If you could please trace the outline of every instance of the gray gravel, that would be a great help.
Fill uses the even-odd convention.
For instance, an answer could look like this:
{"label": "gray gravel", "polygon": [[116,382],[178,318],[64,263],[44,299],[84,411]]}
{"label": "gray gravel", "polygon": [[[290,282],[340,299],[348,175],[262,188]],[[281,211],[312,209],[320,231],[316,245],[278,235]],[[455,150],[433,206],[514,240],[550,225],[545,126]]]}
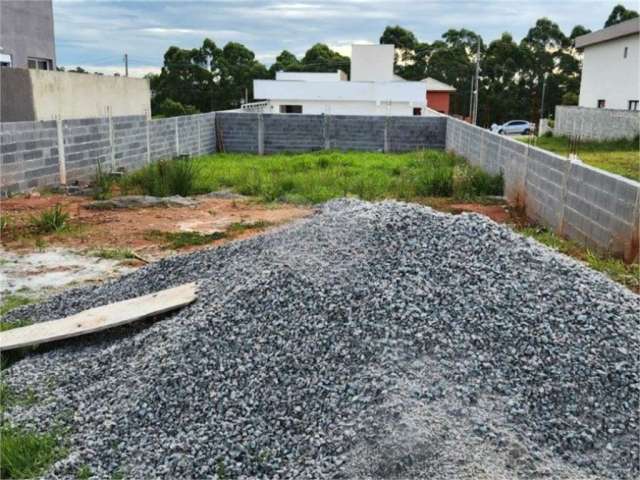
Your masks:
{"label": "gray gravel", "polygon": [[15,406],[8,414],[13,423],[44,430],[54,425],[69,427],[69,456],[51,467],[48,477],[70,476],[86,463],[99,478],[125,471],[126,478],[372,478],[638,478],[639,398],[638,359],[640,298],[583,266],[478,215],[447,216],[419,206],[393,202],[371,203],[344,199],[325,204],[317,215],[272,233],[211,250],[162,260],[113,282],[64,294],[10,315],[45,320],[197,279],[201,289],[197,302],[157,321],[69,341],[27,357],[6,371],[5,380],[17,390],[34,389],[40,401],[33,407]]}

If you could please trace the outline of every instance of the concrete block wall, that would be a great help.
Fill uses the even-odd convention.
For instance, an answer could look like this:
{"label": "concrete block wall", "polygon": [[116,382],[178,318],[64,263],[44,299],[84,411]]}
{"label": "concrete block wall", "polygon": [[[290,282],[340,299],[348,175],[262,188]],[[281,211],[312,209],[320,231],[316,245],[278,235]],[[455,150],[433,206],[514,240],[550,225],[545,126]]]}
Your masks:
{"label": "concrete block wall", "polygon": [[58,143],[57,126],[55,121],[44,121],[42,122],[24,122],[0,123],[0,168],[1,188],[3,193],[13,193],[36,187],[43,187],[49,185],[56,184],[59,178]]}
{"label": "concrete block wall", "polygon": [[0,123],[0,193],[5,194],[23,191],[31,188],[91,181],[95,177],[98,161],[102,166],[104,171],[135,170],[153,161],[172,158],[179,154],[196,155],[214,153],[216,148],[215,112],[182,117],[150,120],[143,116],[132,116],[105,118],[72,119],[59,121]]}
{"label": "concrete block wall", "polygon": [[420,148],[443,148],[445,143],[446,117],[396,117],[341,115],[266,114],[243,112],[217,112],[216,117],[217,127],[222,136],[222,143],[226,152],[264,153],[293,152],[311,151],[325,149],[372,151],[408,151]]}
{"label": "concrete block wall", "polygon": [[640,135],[640,111],[631,111],[611,109],[604,109],[570,106],[556,106],[553,131],[556,136],[578,137],[587,140],[604,140],[624,138],[633,138]]}
{"label": "concrete block wall", "polygon": [[464,157],[471,163],[493,173],[503,172],[505,180],[505,194],[509,202],[524,207],[528,216],[562,236],[576,241],[591,248],[609,252],[622,257],[629,261],[638,260],[639,254],[640,183],[579,163],[571,161],[552,153],[482,129],[448,117],[446,131],[446,149]]}

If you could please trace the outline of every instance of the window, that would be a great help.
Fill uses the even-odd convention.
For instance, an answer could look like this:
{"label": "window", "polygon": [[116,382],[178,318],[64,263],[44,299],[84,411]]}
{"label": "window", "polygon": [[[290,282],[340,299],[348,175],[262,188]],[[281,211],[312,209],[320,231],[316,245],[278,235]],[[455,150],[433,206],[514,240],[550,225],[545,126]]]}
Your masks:
{"label": "window", "polygon": [[28,69],[47,70],[52,70],[52,62],[50,59],[32,58],[28,58]]}
{"label": "window", "polygon": [[303,109],[302,110],[302,105],[280,105],[280,113],[296,113],[301,114]]}
{"label": "window", "polygon": [[422,114],[422,109],[418,107],[414,108],[413,109],[413,115],[416,116],[421,116]]}
{"label": "window", "polygon": [[628,48],[626,45],[624,48],[623,54],[623,58],[627,58],[628,54]]}
{"label": "window", "polygon": [[0,67],[11,67],[12,65],[12,60],[11,55],[7,54],[4,54],[0,53]]}
{"label": "window", "polygon": [[605,108],[606,104],[606,101],[603,99],[599,99],[597,102],[597,108]]}
{"label": "window", "polygon": [[628,110],[635,111],[637,111],[639,108],[639,100],[629,100],[628,103]]}

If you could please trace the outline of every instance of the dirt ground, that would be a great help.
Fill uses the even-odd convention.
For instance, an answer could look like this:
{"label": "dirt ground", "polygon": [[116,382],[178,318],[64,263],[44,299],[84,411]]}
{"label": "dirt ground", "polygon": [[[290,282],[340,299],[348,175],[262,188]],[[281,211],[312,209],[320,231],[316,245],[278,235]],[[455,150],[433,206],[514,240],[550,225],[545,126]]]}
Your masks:
{"label": "dirt ground", "polygon": [[[151,207],[128,209],[98,210],[87,208],[91,198],[60,195],[26,197],[3,199],[0,203],[2,214],[9,218],[10,227],[2,239],[4,249],[20,252],[32,251],[36,246],[36,240],[47,245],[84,251],[108,248],[129,249],[144,257],[155,259],[176,253],[164,247],[159,238],[148,235],[151,231],[170,232],[197,232],[205,234],[225,231],[230,225],[238,223],[251,224],[257,222],[268,222],[270,228],[311,214],[311,209],[297,206],[287,205],[268,206],[247,200],[200,197],[196,207]],[[71,228],[66,232],[35,236],[28,233],[29,220],[56,205],[60,205],[70,216]],[[233,239],[243,238],[260,233],[263,229],[248,229],[234,235]],[[205,245],[184,247],[180,251],[189,251],[229,241],[224,239]]]}

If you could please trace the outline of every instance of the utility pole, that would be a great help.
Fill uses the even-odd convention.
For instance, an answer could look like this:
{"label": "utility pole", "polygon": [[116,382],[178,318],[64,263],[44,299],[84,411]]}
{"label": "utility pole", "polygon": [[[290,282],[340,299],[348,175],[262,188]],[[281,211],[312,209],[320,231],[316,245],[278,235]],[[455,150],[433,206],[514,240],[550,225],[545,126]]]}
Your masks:
{"label": "utility pole", "polygon": [[544,105],[546,89],[547,77],[547,72],[544,73],[543,82],[542,95],[540,109],[540,119],[544,119]]}
{"label": "utility pole", "polygon": [[472,74],[470,84],[469,109],[469,119],[470,123],[472,121],[473,111],[474,91],[474,77]]}
{"label": "utility pole", "polygon": [[125,77],[127,77],[129,76],[128,71],[128,55],[126,52],[124,55],[125,73]]}
{"label": "utility pole", "polygon": [[475,71],[474,92],[474,97],[475,99],[473,103],[474,108],[473,113],[472,120],[472,124],[477,125],[477,118],[479,95],[479,84],[480,62],[480,40],[478,36],[477,43],[476,67]]}

